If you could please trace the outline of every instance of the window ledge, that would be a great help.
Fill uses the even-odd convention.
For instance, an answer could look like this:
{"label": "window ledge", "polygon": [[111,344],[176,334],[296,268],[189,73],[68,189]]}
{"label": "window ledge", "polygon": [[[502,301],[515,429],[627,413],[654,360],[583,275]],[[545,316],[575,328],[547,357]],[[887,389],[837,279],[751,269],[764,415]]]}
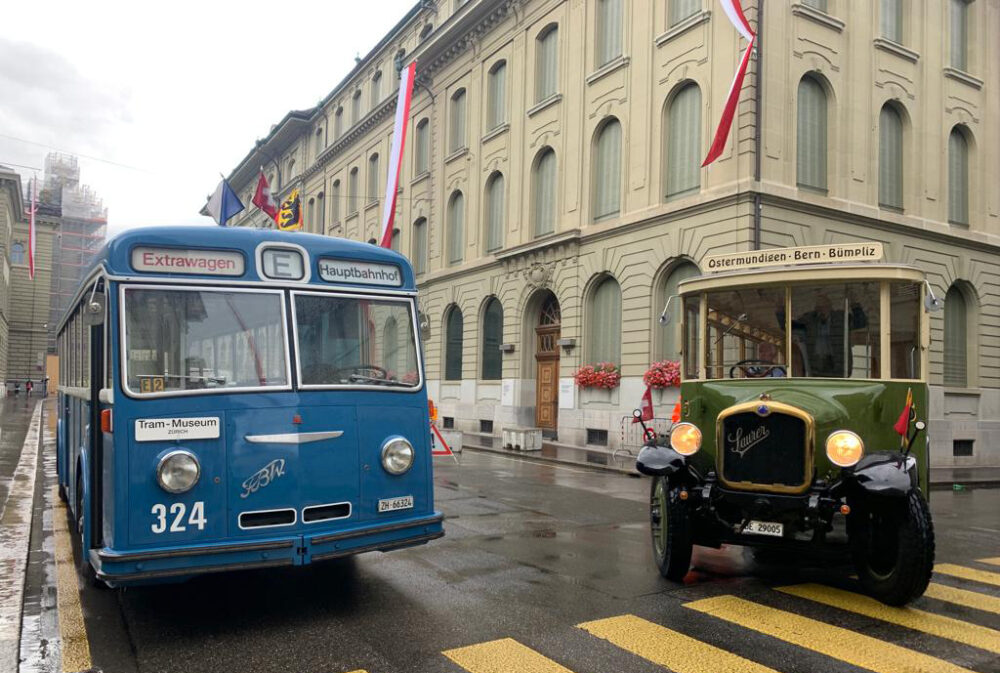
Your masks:
{"label": "window ledge", "polygon": [[501,135],[509,130],[509,123],[503,122],[486,133],[480,141],[484,143],[496,137]]}
{"label": "window ledge", "polygon": [[461,157],[466,155],[469,151],[468,146],[464,146],[448,154],[444,160],[446,164],[454,161]]}
{"label": "window ledge", "polygon": [[611,73],[625,67],[629,64],[630,60],[628,56],[620,55],[604,65],[603,65],[594,72],[586,77],[586,83],[590,85]]}
{"label": "window ledge", "polygon": [[842,32],[845,26],[845,22],[825,12],[803,4],[796,3],[791,6],[793,15],[799,16],[831,29],[837,32]]}
{"label": "window ledge", "polygon": [[948,225],[962,229],[969,229],[970,227],[969,222],[961,222],[948,219]]}
{"label": "window ledge", "polygon": [[918,53],[894,41],[882,37],[878,37],[873,40],[873,44],[876,49],[882,50],[900,57],[911,62],[916,63],[919,58]]}
{"label": "window ledge", "polygon": [[973,397],[977,397],[981,396],[981,389],[977,388],[963,387],[955,387],[943,386],[943,391],[945,395],[957,395]]}
{"label": "window ledge", "polygon": [[377,198],[373,200],[372,200],[365,204],[364,209],[367,211],[372,209],[373,208],[377,207],[379,202]]}
{"label": "window ledge", "polygon": [[979,90],[983,87],[983,82],[980,78],[975,77],[968,73],[950,66],[947,66],[942,70],[945,77],[958,81],[976,89]]}
{"label": "window ledge", "polygon": [[667,31],[655,38],[655,42],[656,46],[660,47],[674,39],[680,35],[701,24],[709,21],[712,13],[708,10],[702,10],[684,19],[667,30]]}
{"label": "window ledge", "polygon": [[414,177],[411,181],[411,186],[421,182],[429,178],[430,174],[430,170],[425,170],[420,173]]}
{"label": "window ledge", "polygon": [[527,114],[530,118],[545,109],[562,101],[562,93],[557,93],[541,101],[527,110]]}

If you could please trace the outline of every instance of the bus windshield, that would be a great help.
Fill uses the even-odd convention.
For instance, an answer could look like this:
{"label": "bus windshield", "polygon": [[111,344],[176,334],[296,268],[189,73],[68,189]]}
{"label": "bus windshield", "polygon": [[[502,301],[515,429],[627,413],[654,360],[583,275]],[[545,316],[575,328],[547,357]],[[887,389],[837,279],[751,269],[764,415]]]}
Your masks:
{"label": "bus windshield", "polygon": [[276,292],[143,288],[128,288],[124,290],[125,368],[128,390],[140,393],[162,393],[178,391],[288,386],[287,348],[281,294]]}

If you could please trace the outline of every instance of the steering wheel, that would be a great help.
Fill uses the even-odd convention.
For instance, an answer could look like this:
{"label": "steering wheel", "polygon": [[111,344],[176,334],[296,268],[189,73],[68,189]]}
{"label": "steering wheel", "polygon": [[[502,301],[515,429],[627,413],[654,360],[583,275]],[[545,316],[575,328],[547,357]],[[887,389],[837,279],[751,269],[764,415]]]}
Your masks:
{"label": "steering wheel", "polygon": [[729,378],[735,378],[734,374],[738,368],[742,371],[744,378],[763,378],[771,375],[774,370],[780,370],[783,376],[787,375],[785,366],[771,361],[756,359],[746,359],[738,362],[730,368],[729,374]]}
{"label": "steering wheel", "polygon": [[374,365],[365,363],[350,367],[337,368],[335,372],[335,377],[339,379],[341,372],[349,372],[352,374],[357,374],[365,378],[376,379],[388,379],[388,372],[384,368]]}

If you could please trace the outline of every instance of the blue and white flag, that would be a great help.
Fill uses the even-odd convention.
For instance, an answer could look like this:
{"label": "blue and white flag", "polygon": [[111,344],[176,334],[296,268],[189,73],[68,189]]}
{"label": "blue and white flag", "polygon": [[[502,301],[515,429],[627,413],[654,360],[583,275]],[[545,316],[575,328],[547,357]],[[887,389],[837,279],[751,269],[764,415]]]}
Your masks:
{"label": "blue and white flag", "polygon": [[219,184],[216,190],[209,200],[206,209],[219,226],[223,226],[231,218],[246,208],[224,178]]}

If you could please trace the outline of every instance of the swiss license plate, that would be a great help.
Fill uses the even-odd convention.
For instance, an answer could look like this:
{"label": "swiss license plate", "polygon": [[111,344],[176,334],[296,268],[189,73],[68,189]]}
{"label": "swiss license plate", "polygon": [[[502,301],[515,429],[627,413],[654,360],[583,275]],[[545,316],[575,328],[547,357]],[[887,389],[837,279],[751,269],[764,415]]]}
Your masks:
{"label": "swiss license plate", "polygon": [[378,502],[378,512],[381,513],[413,508],[414,504],[413,495],[380,500]]}
{"label": "swiss license plate", "polygon": [[748,534],[754,534],[781,537],[783,536],[783,524],[779,522],[768,522],[751,520],[742,532]]}

